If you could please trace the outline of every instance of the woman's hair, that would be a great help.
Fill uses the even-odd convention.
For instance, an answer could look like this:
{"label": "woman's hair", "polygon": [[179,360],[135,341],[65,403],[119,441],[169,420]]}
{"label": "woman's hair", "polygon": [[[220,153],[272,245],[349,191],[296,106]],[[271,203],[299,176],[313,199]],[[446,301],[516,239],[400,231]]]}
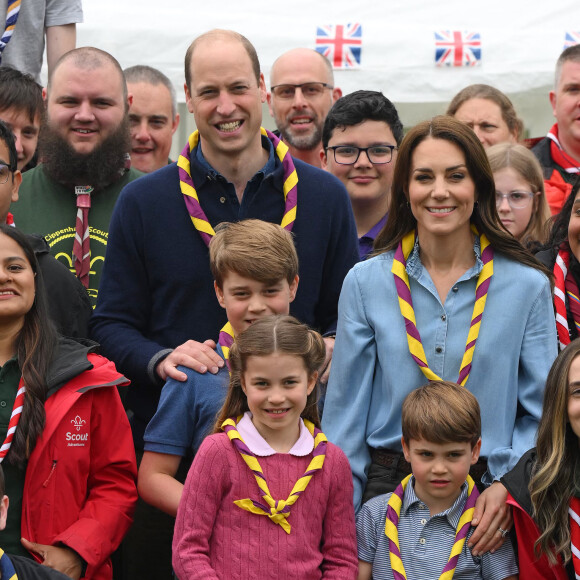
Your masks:
{"label": "woman's hair", "polygon": [[[571,217],[574,201],[580,190],[580,179],[577,179],[572,188],[571,192],[565,202],[560,212],[551,218],[548,222],[549,231],[546,242],[542,249],[559,249],[561,245],[565,245],[566,249],[570,250],[568,242],[568,228]],[[580,262],[580,256],[575,258]]]}
{"label": "woman's hair", "polygon": [[390,205],[386,224],[375,240],[375,255],[395,249],[406,234],[416,228],[417,222],[409,203],[409,186],[414,152],[418,145],[429,138],[448,141],[458,147],[464,155],[466,167],[475,186],[476,201],[470,222],[475,225],[479,232],[486,235],[495,251],[501,253],[514,260],[539,270],[550,277],[548,270],[541,264],[509,233],[503,228],[496,207],[495,185],[486,152],[474,132],[466,125],[449,116],[437,116],[428,121],[421,122],[408,132],[399,148],[392,184]]}
{"label": "woman's hair", "polygon": [[569,372],[572,362],[580,353],[580,339],[575,339],[558,356],[552,366],[547,379],[542,414],[538,430],[536,449],[537,457],[529,488],[532,505],[532,514],[541,532],[534,546],[538,554],[544,553],[552,564],[556,564],[556,554],[560,554],[566,563],[571,558],[568,508],[574,489],[574,473],[576,464],[580,459],[579,440],[572,430],[568,419],[567,408],[569,396]]}
{"label": "woman's hair", "polygon": [[462,105],[469,100],[477,98],[489,100],[498,105],[501,111],[501,115],[509,130],[515,137],[518,141],[522,138],[524,130],[523,123],[518,117],[511,100],[501,91],[489,85],[483,84],[473,84],[466,87],[456,94],[449,105],[446,114],[454,116]]}
{"label": "woman's hair", "polygon": [[[325,357],[325,347],[323,338],[316,332],[289,315],[276,315],[264,318],[255,322],[246,330],[237,336],[230,350],[229,360],[231,368],[231,373],[228,394],[218,416],[213,432],[220,433],[222,423],[228,418],[238,416],[249,410],[246,396],[242,388],[242,377],[247,367],[247,359],[252,356],[266,356],[277,353],[300,357],[303,361],[309,377],[313,376],[323,364]],[[301,416],[320,427],[317,403],[317,387],[308,395],[306,406]]]}
{"label": "woman's hair", "polygon": [[42,276],[34,251],[23,233],[11,226],[0,224],[0,232],[15,241],[21,248],[35,275],[35,298],[29,311],[25,314],[23,325],[16,338],[15,350],[26,391],[25,400],[22,412],[7,459],[10,463],[20,466],[24,466],[44,428],[45,421],[46,377],[55,347],[56,339],[56,332],[49,317]]}
{"label": "woman's hair", "polygon": [[544,243],[546,236],[546,223],[551,216],[550,210],[546,199],[542,169],[537,159],[532,152],[523,145],[508,143],[501,143],[488,148],[487,153],[493,174],[505,168],[513,168],[524,180],[530,184],[532,192],[536,194],[533,199],[533,209],[529,223],[519,239],[524,248],[536,242]]}

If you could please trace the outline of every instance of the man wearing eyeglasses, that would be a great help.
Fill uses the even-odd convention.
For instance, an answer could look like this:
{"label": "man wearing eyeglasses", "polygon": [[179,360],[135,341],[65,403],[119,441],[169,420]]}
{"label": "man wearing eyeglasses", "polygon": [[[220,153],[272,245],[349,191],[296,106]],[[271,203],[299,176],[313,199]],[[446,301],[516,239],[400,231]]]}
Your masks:
{"label": "man wearing eyeglasses", "polygon": [[386,222],[392,181],[398,146],[403,138],[403,127],[395,107],[381,92],[360,90],[339,99],[330,110],[323,127],[322,139],[323,149],[320,153],[322,167],[340,179],[345,186],[349,195],[355,219],[359,241],[359,253],[362,261],[372,250],[374,240]]}
{"label": "man wearing eyeglasses", "polygon": [[284,142],[288,145],[292,156],[320,168],[320,156],[322,129],[326,117],[334,101],[341,97],[342,91],[334,86],[332,66],[328,59],[314,50],[305,48],[296,48],[285,53],[274,62],[270,73],[271,89],[267,96],[270,112]]}

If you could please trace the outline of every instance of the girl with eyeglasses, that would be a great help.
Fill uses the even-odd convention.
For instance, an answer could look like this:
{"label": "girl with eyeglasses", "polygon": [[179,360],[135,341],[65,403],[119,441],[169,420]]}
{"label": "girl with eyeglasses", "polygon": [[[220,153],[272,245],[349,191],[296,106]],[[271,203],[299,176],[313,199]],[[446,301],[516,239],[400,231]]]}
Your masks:
{"label": "girl with eyeglasses", "polygon": [[487,150],[488,157],[496,186],[496,204],[498,213],[503,226],[527,248],[532,251],[537,250],[546,240],[546,230],[545,225],[551,214],[546,200],[542,170],[535,156],[523,145],[507,143],[502,143],[493,146]]}

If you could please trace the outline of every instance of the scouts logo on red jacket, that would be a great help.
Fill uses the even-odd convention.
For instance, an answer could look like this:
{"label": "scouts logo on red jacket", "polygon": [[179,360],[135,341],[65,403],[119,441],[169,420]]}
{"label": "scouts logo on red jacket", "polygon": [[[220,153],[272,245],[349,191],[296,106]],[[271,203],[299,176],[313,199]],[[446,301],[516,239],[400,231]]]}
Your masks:
{"label": "scouts logo on red jacket", "polygon": [[82,419],[79,414],[71,420],[72,427],[72,431],[66,432],[67,447],[82,447],[86,446],[88,439],[88,433],[86,425],[86,420]]}

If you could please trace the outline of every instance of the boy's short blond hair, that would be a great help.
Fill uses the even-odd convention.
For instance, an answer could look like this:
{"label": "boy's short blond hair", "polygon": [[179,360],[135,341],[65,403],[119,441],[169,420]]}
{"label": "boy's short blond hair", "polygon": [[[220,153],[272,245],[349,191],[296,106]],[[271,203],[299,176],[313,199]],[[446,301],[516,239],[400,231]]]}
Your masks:
{"label": "boy's short blond hair", "polygon": [[473,449],[481,435],[481,425],[480,408],[476,397],[468,389],[455,383],[444,381],[429,381],[429,383],[413,391],[405,398],[402,408],[402,432],[404,440],[408,444],[411,439],[417,440],[422,439],[427,441],[440,444],[458,442],[470,442]]}
{"label": "boy's short blond hair", "polygon": [[298,273],[298,258],[293,239],[292,234],[278,225],[255,219],[250,219],[233,223],[223,223],[218,226],[209,247],[211,272],[219,289],[223,287],[223,281],[228,272],[235,272],[241,276],[255,280],[265,284],[274,284],[284,279],[291,285]]}

